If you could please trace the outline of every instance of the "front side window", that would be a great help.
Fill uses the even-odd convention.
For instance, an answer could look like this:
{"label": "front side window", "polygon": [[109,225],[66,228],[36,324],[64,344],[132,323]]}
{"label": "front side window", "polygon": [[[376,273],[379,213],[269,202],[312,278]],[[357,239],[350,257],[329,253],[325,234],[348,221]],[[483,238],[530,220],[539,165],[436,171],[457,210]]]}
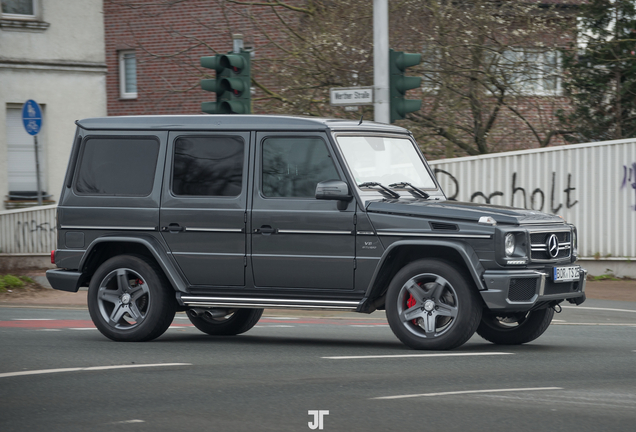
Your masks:
{"label": "front side window", "polygon": [[2,14],[4,18],[11,18],[34,19],[36,11],[35,10],[35,0],[2,0]]}
{"label": "front side window", "polygon": [[148,196],[152,191],[160,142],[153,138],[143,137],[123,137],[121,138],[89,138],[84,142],[75,188],[77,193],[87,195],[135,196]]}
{"label": "front side window", "polygon": [[120,86],[120,97],[123,99],[132,99],[137,98],[137,68],[136,55],[135,51],[119,51],[119,64]]}
{"label": "front side window", "polygon": [[235,197],[240,195],[242,187],[245,145],[243,139],[239,137],[223,136],[216,137],[179,137],[175,143],[173,172],[172,179],[172,192],[178,196],[202,196]]}
{"label": "front side window", "polygon": [[436,189],[436,185],[412,141],[406,138],[382,136],[359,136],[339,135],[337,139],[338,144],[354,179],[357,184],[375,182],[385,185],[406,182],[423,189]]}
{"label": "front side window", "polygon": [[322,181],[340,179],[333,161],[323,140],[315,137],[303,137],[287,138],[278,137],[266,139],[263,143],[262,150],[262,192],[265,197],[314,198],[317,184]]}

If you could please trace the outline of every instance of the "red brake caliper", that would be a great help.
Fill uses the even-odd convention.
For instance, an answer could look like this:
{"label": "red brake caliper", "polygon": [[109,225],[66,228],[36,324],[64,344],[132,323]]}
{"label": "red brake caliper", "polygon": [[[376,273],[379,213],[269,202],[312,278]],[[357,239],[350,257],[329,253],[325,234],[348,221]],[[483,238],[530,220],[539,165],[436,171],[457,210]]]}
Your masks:
{"label": "red brake caliper", "polygon": [[[412,307],[416,304],[416,301],[412,295],[412,294],[409,293],[409,296],[406,302],[407,309],[411,308]],[[417,321],[418,320],[414,319],[412,321],[414,325],[418,325]]]}

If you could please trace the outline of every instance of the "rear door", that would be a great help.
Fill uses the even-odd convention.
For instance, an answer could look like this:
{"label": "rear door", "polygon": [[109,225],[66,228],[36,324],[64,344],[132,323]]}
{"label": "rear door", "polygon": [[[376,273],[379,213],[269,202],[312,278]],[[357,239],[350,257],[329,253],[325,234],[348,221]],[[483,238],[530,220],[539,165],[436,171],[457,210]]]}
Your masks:
{"label": "rear door", "polygon": [[208,286],[243,286],[245,282],[246,248],[246,210],[248,177],[247,173],[250,133],[230,133],[170,132],[169,136],[168,159],[165,170],[160,219],[161,232],[171,250],[173,256],[191,285]]}
{"label": "rear door", "polygon": [[264,287],[353,290],[355,243],[354,226],[355,202],[351,202],[345,210],[339,210],[337,201],[315,200],[316,184],[321,181],[344,179],[344,175],[335,161],[334,154],[324,133],[256,133],[256,162],[252,210],[251,257],[255,286]]}

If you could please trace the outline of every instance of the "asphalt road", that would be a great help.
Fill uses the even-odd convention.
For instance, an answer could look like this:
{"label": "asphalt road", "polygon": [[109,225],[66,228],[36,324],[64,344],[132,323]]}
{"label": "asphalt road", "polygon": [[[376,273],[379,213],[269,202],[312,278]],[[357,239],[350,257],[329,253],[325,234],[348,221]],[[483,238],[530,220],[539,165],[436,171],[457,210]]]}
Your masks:
{"label": "asphalt road", "polygon": [[425,352],[409,350],[393,336],[382,314],[320,318],[308,315],[265,316],[252,331],[237,337],[209,337],[195,330],[181,313],[164,336],[151,343],[112,343],[95,330],[86,311],[64,309],[0,308],[0,431],[164,431],[191,430],[234,431],[307,431],[315,421],[309,411],[321,411],[324,431],[596,431],[632,431],[636,420],[636,302],[589,300],[582,307],[566,307],[546,333],[534,343],[513,347],[495,346],[476,336],[461,348],[450,352]]}

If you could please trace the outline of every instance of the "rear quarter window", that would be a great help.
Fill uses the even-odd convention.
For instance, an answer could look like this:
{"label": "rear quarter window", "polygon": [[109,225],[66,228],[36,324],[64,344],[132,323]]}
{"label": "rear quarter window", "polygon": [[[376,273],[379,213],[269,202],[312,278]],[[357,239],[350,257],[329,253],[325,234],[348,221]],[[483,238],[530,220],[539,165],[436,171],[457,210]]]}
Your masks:
{"label": "rear quarter window", "polygon": [[84,143],[81,153],[79,166],[75,184],[75,190],[78,194],[89,195],[130,196],[148,196],[152,191],[159,149],[159,141],[153,137],[105,137],[93,138],[89,137]]}

